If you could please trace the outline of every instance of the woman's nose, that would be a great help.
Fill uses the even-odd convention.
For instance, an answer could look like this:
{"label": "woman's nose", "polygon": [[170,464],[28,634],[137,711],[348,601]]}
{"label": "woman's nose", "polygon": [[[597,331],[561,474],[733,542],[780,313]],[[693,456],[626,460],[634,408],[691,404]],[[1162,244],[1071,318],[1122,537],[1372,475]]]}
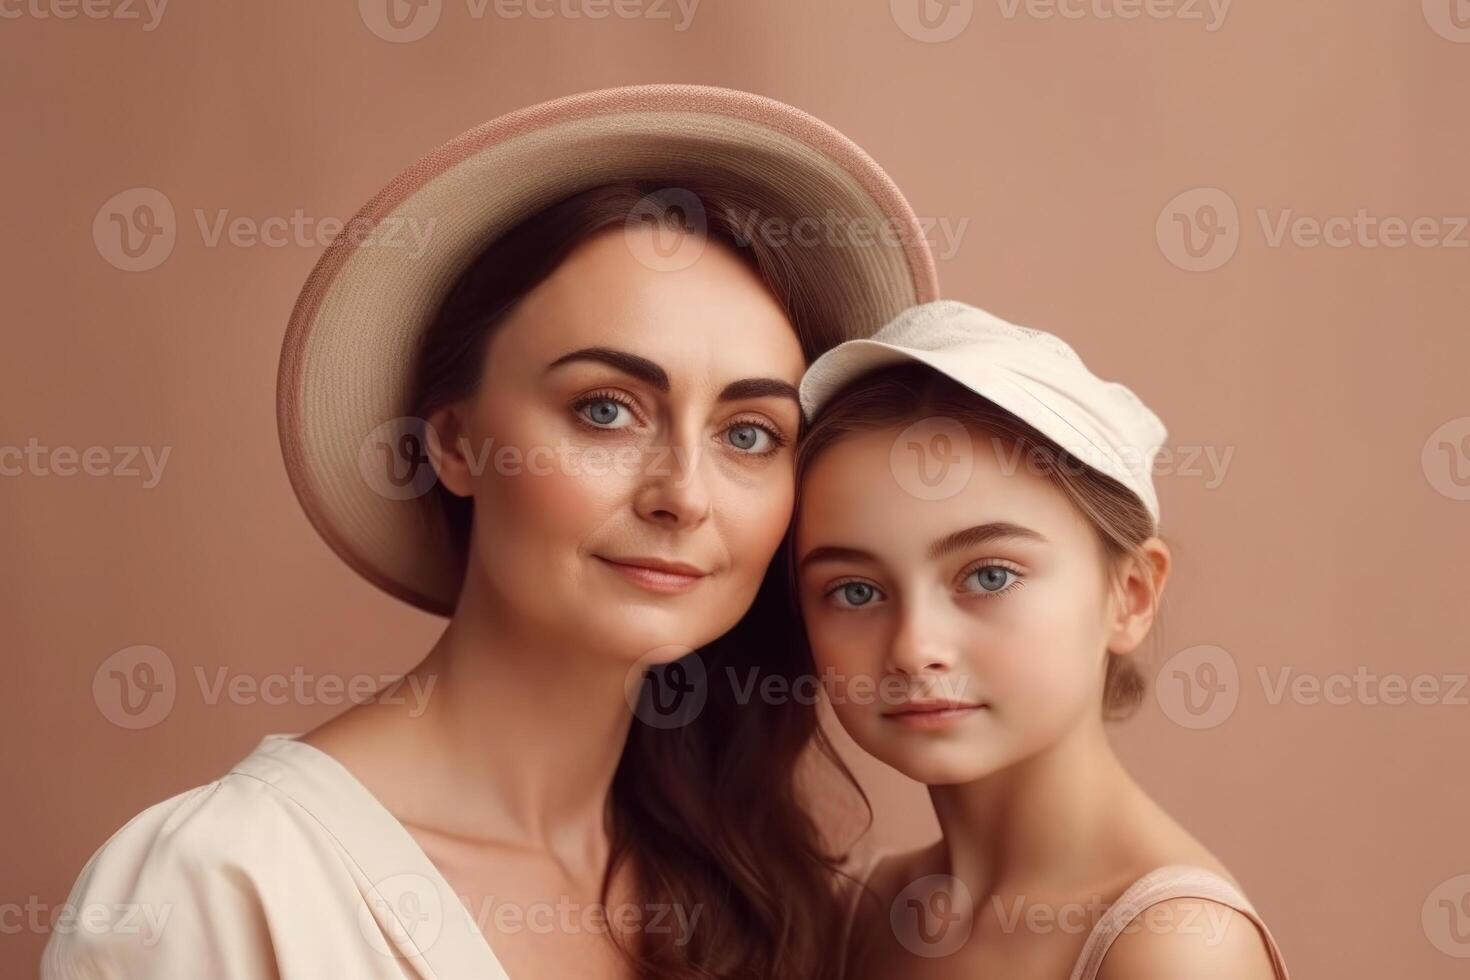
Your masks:
{"label": "woman's nose", "polygon": [[642,460],[643,471],[637,484],[635,508],[641,517],[652,522],[671,527],[685,527],[697,525],[708,517],[711,507],[711,499],[705,471],[703,447],[697,435],[686,435],[646,447]]}

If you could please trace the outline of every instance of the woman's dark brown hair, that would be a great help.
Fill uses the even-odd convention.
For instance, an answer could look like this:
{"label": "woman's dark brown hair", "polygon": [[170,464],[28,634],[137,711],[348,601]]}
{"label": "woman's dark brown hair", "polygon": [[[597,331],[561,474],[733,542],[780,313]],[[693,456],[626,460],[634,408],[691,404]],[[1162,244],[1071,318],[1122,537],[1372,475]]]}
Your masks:
{"label": "woman's dark brown hair", "polygon": [[[930,367],[915,363],[904,363],[872,371],[845,384],[818,412],[797,451],[797,507],[801,507],[803,478],[819,455],[848,433],[899,428],[928,417],[954,418],[972,432],[986,433],[998,439],[1011,458],[1025,459],[1030,470],[1048,478],[1062,491],[1093,528],[1102,547],[1107,574],[1113,583],[1126,558],[1151,565],[1141,545],[1156,533],[1154,520],[1142,502],[1120,483],[1081,462],[1042,433],[1004,409]],[[1107,654],[1102,710],[1108,719],[1121,719],[1134,713],[1144,694],[1143,676],[1132,658]],[[1157,608],[1159,596],[1155,593],[1152,600]],[[794,590],[794,578],[787,587]]]}
{"label": "woman's dark brown hair", "polygon": [[[813,705],[796,698],[749,698],[751,676],[781,678],[789,685],[814,673],[785,587],[784,548],[778,551],[749,611],[729,633],[695,652],[707,684],[706,702],[693,719],[678,727],[662,728],[634,721],[610,791],[611,856],[601,888],[605,904],[614,872],[627,863],[644,906],[659,905],[700,916],[689,937],[643,930],[629,938],[609,930],[639,976],[653,978],[809,978],[826,976],[838,959],[834,890],[840,854],[830,854],[797,789],[797,771],[809,747],[851,784],[852,778],[820,732]],[[421,341],[409,416],[426,420],[436,409],[474,393],[480,381],[488,338],[507,313],[589,236],[650,212],[659,220],[686,226],[690,216],[658,207],[661,185],[631,182],[597,187],[545,207],[497,238],[462,272]],[[732,249],[755,269],[789,314],[808,359],[843,339],[841,324],[832,323],[820,291],[833,286],[803,282],[788,252],[739,236],[740,213],[758,209],[739,187],[707,179],[696,185],[686,181],[667,199],[676,205],[697,197],[708,240]],[[474,503],[436,485],[434,493],[460,549],[461,563],[468,557]]]}

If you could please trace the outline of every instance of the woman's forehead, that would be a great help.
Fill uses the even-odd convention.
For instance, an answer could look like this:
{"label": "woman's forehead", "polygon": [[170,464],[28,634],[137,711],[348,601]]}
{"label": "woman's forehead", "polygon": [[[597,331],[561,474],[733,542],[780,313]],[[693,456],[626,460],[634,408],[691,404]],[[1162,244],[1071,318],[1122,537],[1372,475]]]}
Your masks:
{"label": "woman's forehead", "polygon": [[615,347],[684,371],[700,366],[704,375],[713,373],[784,377],[797,382],[805,365],[798,336],[780,304],[734,255],[722,254],[725,247],[712,243],[688,267],[653,269],[625,245],[622,232],[605,232],[576,249],[549,277],[524,297],[503,325],[507,349],[544,359],[587,345]]}

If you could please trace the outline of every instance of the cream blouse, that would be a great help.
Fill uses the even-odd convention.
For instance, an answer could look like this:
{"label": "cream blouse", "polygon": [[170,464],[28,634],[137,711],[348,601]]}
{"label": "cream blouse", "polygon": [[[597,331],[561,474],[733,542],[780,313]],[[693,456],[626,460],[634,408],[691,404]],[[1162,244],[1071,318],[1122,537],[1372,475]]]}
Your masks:
{"label": "cream blouse", "polygon": [[114,833],[85,864],[42,955],[41,980],[266,980],[401,980],[509,980],[467,908],[402,824],[334,757],[287,734],[270,734],[226,775],[146,808]]}

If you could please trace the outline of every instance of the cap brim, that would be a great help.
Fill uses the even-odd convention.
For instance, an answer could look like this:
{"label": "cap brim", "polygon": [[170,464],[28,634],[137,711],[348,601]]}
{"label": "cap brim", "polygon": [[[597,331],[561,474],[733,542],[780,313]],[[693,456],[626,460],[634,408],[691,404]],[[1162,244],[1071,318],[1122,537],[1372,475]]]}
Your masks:
{"label": "cap brim", "polygon": [[[962,379],[944,368],[941,357],[931,357],[930,352],[901,347],[869,339],[856,339],[824,354],[809,367],[798,389],[804,415],[809,423],[845,385],[877,369],[900,363],[921,363],[950,378],[1033,427],[1072,456],[1118,481],[1138,496],[1155,520],[1159,520],[1159,502],[1151,480],[1140,483],[1131,477],[1125,464],[1109,450],[1109,440],[1102,433],[1085,431],[1073,420],[1087,417],[1085,412],[1070,418],[1058,411],[1052,402],[1067,395],[1054,388],[1039,385],[1034,381],[991,366],[970,365]],[[1153,417],[1160,430],[1158,441],[1163,441],[1162,423]]]}
{"label": "cap brim", "polygon": [[[747,93],[699,86],[651,85],[587,92],[514,112],[461,135],[409,167],[364,207],[320,259],[298,298],[285,339],[278,381],[278,422],[286,468],[294,490],[313,525],[343,560],[379,587],[423,609],[444,615],[452,611],[460,584],[449,533],[429,494],[405,500],[387,498],[359,471],[364,442],[385,424],[406,414],[412,364],[420,332],[460,272],[486,244],[538,209],[579,191],[618,180],[718,177],[743,181],[780,216],[798,201],[801,215],[835,214],[899,232],[868,247],[809,247],[793,250],[811,282],[835,284],[833,316],[851,338],[870,334],[905,307],[937,297],[934,263],[917,219],[892,181],[861,149],[821,121],[782,103]],[[380,229],[379,241],[362,232]]]}

